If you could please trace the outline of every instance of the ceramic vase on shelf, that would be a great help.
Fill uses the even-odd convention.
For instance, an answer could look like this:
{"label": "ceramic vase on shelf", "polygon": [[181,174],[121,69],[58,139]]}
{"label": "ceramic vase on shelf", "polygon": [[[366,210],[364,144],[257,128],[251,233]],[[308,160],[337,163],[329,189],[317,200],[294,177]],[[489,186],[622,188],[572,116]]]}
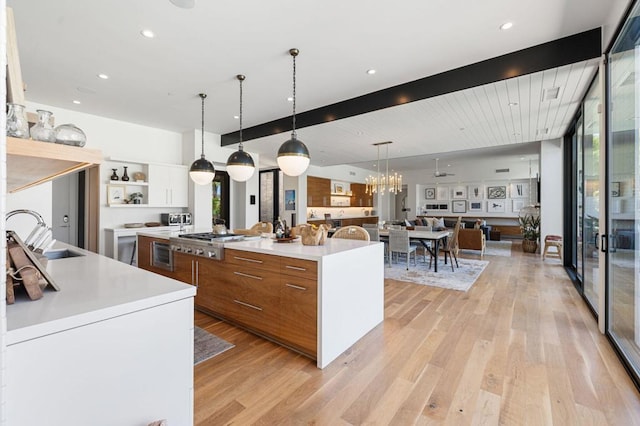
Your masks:
{"label": "ceramic vase on shelf", "polygon": [[7,135],[10,136],[20,138],[29,138],[29,128],[24,106],[19,104],[12,103],[8,103],[7,122],[6,121]]}
{"label": "ceramic vase on shelf", "polygon": [[127,168],[129,166],[122,166],[124,167],[124,171],[123,175],[121,179],[123,181],[129,181],[130,179],[128,175]]}
{"label": "ceramic vase on shelf", "polygon": [[114,181],[118,181],[119,179],[119,178],[116,172],[117,172],[117,169],[115,168],[111,170],[113,171],[113,172],[110,178],[110,180]]}
{"label": "ceramic vase on shelf", "polygon": [[31,129],[31,139],[46,142],[56,142],[56,134],[54,129],[50,122],[51,115],[53,114],[49,111],[41,110],[37,110],[38,116],[38,121]]}

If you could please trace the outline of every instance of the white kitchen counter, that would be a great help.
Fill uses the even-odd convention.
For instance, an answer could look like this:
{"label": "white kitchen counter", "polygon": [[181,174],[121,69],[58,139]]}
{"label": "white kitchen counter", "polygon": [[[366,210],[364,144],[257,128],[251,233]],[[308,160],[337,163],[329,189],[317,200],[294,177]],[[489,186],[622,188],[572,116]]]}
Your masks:
{"label": "white kitchen counter", "polygon": [[194,297],[196,290],[193,286],[136,268],[100,255],[61,243],[56,243],[53,249],[66,248],[86,255],[48,261],[47,270],[61,291],[55,291],[48,285],[41,300],[31,301],[22,291],[16,299],[16,303],[7,307],[7,341],[9,345],[26,340],[39,337],[97,321],[185,298]]}
{"label": "white kitchen counter", "polygon": [[318,261],[324,257],[346,252],[359,248],[375,244],[382,245],[380,242],[370,242],[355,240],[327,238],[324,245],[314,246],[304,246],[299,238],[291,242],[287,242],[279,243],[270,238],[261,238],[248,241],[228,242],[224,243],[225,248],[241,250],[252,252]]}
{"label": "white kitchen counter", "polygon": [[25,425],[43,424],[100,426],[146,424],[158,419],[167,419],[170,425],[193,424],[193,300],[196,290],[193,286],[136,268],[109,258],[57,242],[55,248],[66,248],[86,255],[48,261],[46,269],[61,291],[55,291],[48,287],[40,300],[31,301],[21,290],[15,303],[7,306],[6,392],[7,396],[4,415],[8,424]]}

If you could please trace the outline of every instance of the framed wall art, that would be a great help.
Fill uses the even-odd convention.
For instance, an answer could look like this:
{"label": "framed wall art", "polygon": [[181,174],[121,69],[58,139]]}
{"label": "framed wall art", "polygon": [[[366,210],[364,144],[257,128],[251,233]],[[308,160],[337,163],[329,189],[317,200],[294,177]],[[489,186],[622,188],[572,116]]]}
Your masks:
{"label": "framed wall art", "polygon": [[436,195],[438,200],[448,200],[449,198],[449,188],[440,186],[436,188]]}
{"label": "framed wall art", "polygon": [[467,190],[466,186],[454,186],[452,189],[452,199],[466,199],[467,197]]}
{"label": "framed wall art", "polygon": [[466,213],[466,200],[454,200],[452,203],[452,212],[455,213]]}
{"label": "framed wall art", "polygon": [[468,199],[473,200],[482,200],[484,197],[484,185],[472,185],[468,187]]}
{"label": "framed wall art", "polygon": [[505,199],[506,197],[506,186],[491,186],[487,188],[487,198],[490,199]]}
{"label": "framed wall art", "polygon": [[436,197],[436,192],[435,188],[426,188],[425,191],[425,199],[430,200],[435,199]]}
{"label": "framed wall art", "polygon": [[285,190],[285,210],[294,210],[296,209],[295,204],[295,190]]}
{"label": "framed wall art", "polygon": [[343,184],[339,183],[335,183],[334,186],[334,193],[339,194],[343,194],[345,193],[344,186]]}
{"label": "framed wall art", "polygon": [[510,186],[510,194],[511,198],[528,198],[529,196],[530,188],[528,183],[511,183]]}
{"label": "framed wall art", "polygon": [[126,191],[124,185],[118,185],[109,184],[107,187],[107,204],[110,205],[124,204],[126,197]]}
{"label": "framed wall art", "polygon": [[524,206],[525,202],[524,200],[517,199],[513,199],[515,200],[512,200],[512,211],[515,213],[519,212]]}
{"label": "framed wall art", "polygon": [[481,201],[469,201],[469,209],[470,213],[472,211],[480,212],[483,211],[483,202]]}
{"label": "framed wall art", "polygon": [[505,201],[503,200],[491,200],[487,202],[487,212],[492,213],[501,213],[505,212]]}

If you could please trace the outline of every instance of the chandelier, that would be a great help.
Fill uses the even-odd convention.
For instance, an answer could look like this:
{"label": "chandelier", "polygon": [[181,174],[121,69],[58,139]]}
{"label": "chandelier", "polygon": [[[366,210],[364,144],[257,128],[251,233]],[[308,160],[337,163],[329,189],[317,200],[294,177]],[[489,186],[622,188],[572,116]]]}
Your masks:
{"label": "chandelier", "polygon": [[[389,145],[393,141],[388,141],[372,144],[377,147],[377,176],[370,176],[365,179],[366,185],[365,193],[371,195],[378,192],[382,195],[384,195],[385,191],[396,194],[402,191],[402,176],[395,172],[391,176],[389,173],[389,164],[388,166],[389,158]],[[386,170],[385,174],[381,176],[380,171],[380,145],[386,145]]]}

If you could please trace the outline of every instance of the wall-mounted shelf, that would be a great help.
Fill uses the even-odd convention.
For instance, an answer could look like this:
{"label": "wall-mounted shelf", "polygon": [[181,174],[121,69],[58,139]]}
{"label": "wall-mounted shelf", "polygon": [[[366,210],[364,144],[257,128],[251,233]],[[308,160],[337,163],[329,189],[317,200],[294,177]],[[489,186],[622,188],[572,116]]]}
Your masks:
{"label": "wall-mounted shelf", "polygon": [[61,176],[81,170],[102,163],[102,152],[98,150],[53,143],[43,142],[17,138],[7,136],[7,189],[10,194],[51,180]]}
{"label": "wall-mounted shelf", "polygon": [[108,184],[116,185],[135,186],[147,186],[150,184],[147,182],[127,181],[123,181],[119,180],[118,181],[114,180],[110,180]]}

